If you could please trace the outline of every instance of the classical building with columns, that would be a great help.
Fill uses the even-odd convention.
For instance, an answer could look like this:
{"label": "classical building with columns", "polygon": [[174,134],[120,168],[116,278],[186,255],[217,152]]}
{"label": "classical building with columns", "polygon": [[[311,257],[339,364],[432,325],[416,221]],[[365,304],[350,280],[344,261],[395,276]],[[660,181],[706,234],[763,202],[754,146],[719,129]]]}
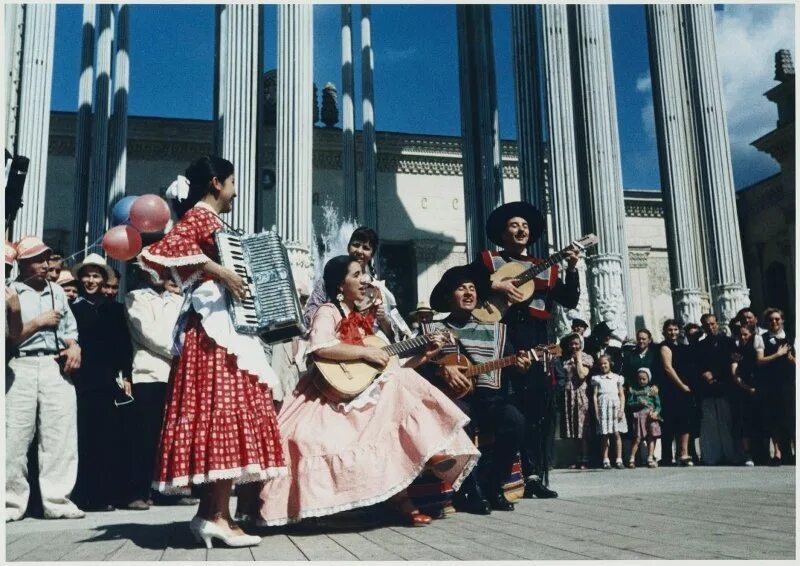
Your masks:
{"label": "classical building with columns", "polygon": [[[654,329],[673,314],[682,322],[695,321],[709,307],[724,320],[749,303],[716,52],[711,5],[647,5],[648,36],[664,204],[656,194],[623,190],[608,11],[608,5],[524,5],[511,8],[518,142],[500,141],[490,6],[456,5],[461,123],[461,137],[396,134],[379,131],[381,109],[374,106],[370,6],[358,6],[361,33],[362,131],[357,135],[354,119],[352,28],[356,7],[342,6],[342,128],[315,128],[313,92],[313,8],[309,5],[278,5],[278,66],[271,91],[262,73],[262,6],[228,5],[216,7],[216,84],[213,122],[127,117],[127,4],[85,8],[80,97],[77,114],[48,114],[54,7],[45,5],[6,7],[6,53],[9,64],[8,99],[7,146],[28,155],[40,170],[28,178],[23,213],[13,232],[43,234],[68,251],[81,250],[107,228],[108,208],[120,195],[159,191],[196,156],[212,151],[235,162],[240,195],[230,223],[248,231],[275,226],[287,245],[297,279],[311,278],[315,228],[322,225],[322,206],[327,202],[379,231],[383,242],[382,267],[407,310],[417,298],[424,299],[445,268],[471,259],[486,246],[485,219],[496,205],[521,198],[548,212],[548,230],[535,252],[543,256],[584,233],[596,232],[600,244],[589,251],[581,277],[587,293],[576,311],[556,313],[554,333],[561,334],[573,316],[608,324],[622,337],[644,324]],[[269,102],[274,104],[274,125],[263,119]]]}

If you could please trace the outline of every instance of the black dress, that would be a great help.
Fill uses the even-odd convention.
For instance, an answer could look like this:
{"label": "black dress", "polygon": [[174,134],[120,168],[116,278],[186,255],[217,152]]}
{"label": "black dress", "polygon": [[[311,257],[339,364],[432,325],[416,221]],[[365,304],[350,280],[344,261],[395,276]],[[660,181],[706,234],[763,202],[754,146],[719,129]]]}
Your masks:
{"label": "black dress", "polygon": [[[660,365],[656,383],[659,387],[662,401],[662,415],[666,425],[673,434],[680,434],[692,432],[695,424],[695,407],[693,394],[682,391],[666,373],[662,363]],[[672,366],[682,381],[688,385],[690,389],[694,389],[691,377],[694,372],[692,357],[689,346],[682,344],[676,344],[665,341],[660,344],[660,350],[667,347],[672,353]]]}
{"label": "black dress", "polygon": [[[782,453],[788,458],[790,454],[789,444],[795,433],[795,365],[784,355],[763,365],[758,368],[758,378],[763,394],[758,396],[762,407],[762,416],[765,420],[765,424],[774,438],[780,439]],[[769,356],[777,352],[782,345],[788,345],[794,355],[792,346],[794,342],[793,337],[787,336],[780,338],[770,333],[765,333],[762,337],[764,344],[764,357]]]}
{"label": "black dress", "polygon": [[88,299],[80,296],[71,306],[77,322],[82,365],[74,377],[78,409],[78,476],[72,499],[83,509],[95,510],[119,503],[122,496],[120,490],[126,483],[123,461],[123,448],[126,444],[122,428],[123,414],[131,405],[116,406],[115,401],[125,400],[115,379],[120,375],[130,379],[132,362],[132,345],[125,318],[123,305],[103,297]]}

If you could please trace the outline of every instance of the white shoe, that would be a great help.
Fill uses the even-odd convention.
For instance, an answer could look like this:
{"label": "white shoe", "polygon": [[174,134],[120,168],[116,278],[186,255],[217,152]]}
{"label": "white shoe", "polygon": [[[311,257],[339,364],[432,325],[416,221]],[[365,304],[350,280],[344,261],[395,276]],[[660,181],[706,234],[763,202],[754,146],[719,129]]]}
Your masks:
{"label": "white shoe", "polygon": [[44,519],[79,519],[85,517],[85,512],[75,506],[73,506],[65,510],[56,513],[44,511]]}
{"label": "white shoe", "polygon": [[226,545],[230,547],[245,547],[258,545],[261,541],[261,537],[257,536],[244,534],[238,535],[232,535],[226,532],[214,522],[195,516],[190,523],[190,529],[195,538],[199,542],[203,542],[208,549],[212,548],[212,543],[215,538],[219,539]]}
{"label": "white shoe", "polygon": [[754,463],[752,459],[748,459],[744,462],[744,466],[749,467],[753,467],[754,465]]}

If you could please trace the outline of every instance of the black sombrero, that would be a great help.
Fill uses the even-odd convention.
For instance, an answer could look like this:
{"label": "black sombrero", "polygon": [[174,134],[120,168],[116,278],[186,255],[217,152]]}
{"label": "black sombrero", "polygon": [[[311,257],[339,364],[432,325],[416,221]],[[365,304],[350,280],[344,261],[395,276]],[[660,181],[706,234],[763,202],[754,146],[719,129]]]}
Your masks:
{"label": "black sombrero", "polygon": [[433,309],[438,312],[450,312],[451,308],[450,304],[450,300],[453,290],[466,281],[470,281],[475,284],[477,293],[479,299],[486,297],[488,289],[486,285],[488,282],[484,281],[485,277],[481,272],[471,265],[465,265],[451,268],[446,271],[431,293],[430,304]]}
{"label": "black sombrero", "polygon": [[486,230],[488,238],[498,246],[502,246],[501,236],[506,227],[508,220],[515,217],[519,217],[523,218],[528,222],[529,228],[529,240],[528,245],[532,244],[540,238],[545,228],[545,220],[542,214],[537,208],[530,204],[522,201],[516,201],[502,205],[493,211],[489,216],[486,223]]}

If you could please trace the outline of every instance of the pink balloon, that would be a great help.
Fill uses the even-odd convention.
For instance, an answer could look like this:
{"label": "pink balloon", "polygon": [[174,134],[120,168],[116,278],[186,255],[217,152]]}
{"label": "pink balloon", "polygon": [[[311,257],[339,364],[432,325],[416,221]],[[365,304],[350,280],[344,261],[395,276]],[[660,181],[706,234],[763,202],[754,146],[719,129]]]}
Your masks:
{"label": "pink balloon", "polygon": [[109,257],[122,261],[126,261],[138,255],[142,247],[142,241],[141,234],[134,228],[128,225],[119,225],[108,230],[104,236],[102,242],[102,247]]}
{"label": "pink balloon", "polygon": [[130,209],[129,216],[129,223],[143,233],[149,233],[160,232],[164,230],[170,218],[170,210],[168,204],[161,197],[151,194],[147,194],[138,197],[133,203]]}

